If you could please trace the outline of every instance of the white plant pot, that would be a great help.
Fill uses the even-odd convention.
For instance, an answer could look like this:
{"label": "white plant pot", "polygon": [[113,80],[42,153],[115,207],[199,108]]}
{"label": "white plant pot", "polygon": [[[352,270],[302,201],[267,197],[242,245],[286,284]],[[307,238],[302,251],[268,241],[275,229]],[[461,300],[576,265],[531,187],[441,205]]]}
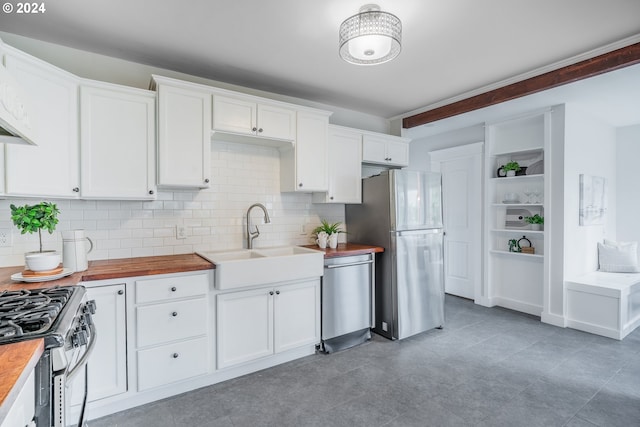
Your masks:
{"label": "white plant pot", "polygon": [[510,170],[506,172],[506,176],[508,177],[512,177],[516,175],[516,171],[514,170]]}
{"label": "white plant pot", "polygon": [[45,271],[52,270],[58,267],[61,261],[61,255],[56,251],[45,251],[41,252],[30,252],[25,254],[25,262],[26,268],[32,271]]}
{"label": "white plant pot", "polygon": [[531,224],[531,230],[536,231],[542,231],[543,227],[543,225],[541,224]]}
{"label": "white plant pot", "polygon": [[337,248],[338,242],[338,234],[331,234],[330,236],[329,234],[328,243],[329,247],[333,249]]}

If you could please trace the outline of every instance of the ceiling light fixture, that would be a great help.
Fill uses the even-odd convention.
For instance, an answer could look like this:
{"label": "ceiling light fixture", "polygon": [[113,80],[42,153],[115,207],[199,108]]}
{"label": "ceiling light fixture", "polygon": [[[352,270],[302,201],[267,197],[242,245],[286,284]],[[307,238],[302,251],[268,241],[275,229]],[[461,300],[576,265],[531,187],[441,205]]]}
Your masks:
{"label": "ceiling light fixture", "polygon": [[381,11],[379,6],[375,4],[368,4],[360,7],[360,13],[347,19],[341,24],[339,34],[339,51],[341,58],[350,63],[360,65],[375,65],[390,61],[400,53],[401,48],[402,25],[399,18],[390,13]]}

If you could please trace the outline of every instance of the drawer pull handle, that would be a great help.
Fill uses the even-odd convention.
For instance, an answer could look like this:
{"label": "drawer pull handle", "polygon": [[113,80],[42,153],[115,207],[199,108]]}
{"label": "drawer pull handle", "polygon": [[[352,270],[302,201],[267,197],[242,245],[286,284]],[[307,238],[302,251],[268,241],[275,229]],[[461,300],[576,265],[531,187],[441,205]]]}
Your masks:
{"label": "drawer pull handle", "polygon": [[175,311],[173,313],[172,311],[172,316],[175,317],[179,314]]}
{"label": "drawer pull handle", "polygon": [[178,358],[179,356],[179,354],[177,353],[173,353],[172,356],[174,359]]}
{"label": "drawer pull handle", "polygon": [[178,289],[174,286],[170,288],[172,289],[171,290],[172,292],[176,292],[177,290]]}

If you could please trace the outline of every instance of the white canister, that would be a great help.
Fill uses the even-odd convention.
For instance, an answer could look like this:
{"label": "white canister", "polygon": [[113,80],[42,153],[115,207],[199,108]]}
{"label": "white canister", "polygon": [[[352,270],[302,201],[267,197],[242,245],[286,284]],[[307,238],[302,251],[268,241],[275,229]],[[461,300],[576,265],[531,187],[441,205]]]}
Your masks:
{"label": "white canister", "polygon": [[69,268],[76,272],[87,270],[88,266],[88,261],[87,254],[91,252],[93,248],[93,243],[85,234],[84,230],[71,230],[62,232],[63,244],[63,264],[64,268]]}

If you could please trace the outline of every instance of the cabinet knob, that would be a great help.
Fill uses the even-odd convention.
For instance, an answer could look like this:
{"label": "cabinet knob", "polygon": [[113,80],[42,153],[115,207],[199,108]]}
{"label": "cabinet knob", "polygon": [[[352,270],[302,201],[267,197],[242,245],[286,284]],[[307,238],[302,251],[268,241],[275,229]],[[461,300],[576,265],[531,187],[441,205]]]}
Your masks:
{"label": "cabinet knob", "polygon": [[154,193],[154,191],[153,190],[149,190],[148,193],[148,194],[153,195]]}
{"label": "cabinet knob", "polygon": [[299,183],[298,185],[299,187],[303,187],[303,183]]}
{"label": "cabinet knob", "polygon": [[179,356],[179,354],[177,353],[173,353],[172,356],[174,359],[178,358]]}
{"label": "cabinet knob", "polygon": [[331,195],[330,200],[334,200],[334,197],[332,196]]}
{"label": "cabinet knob", "polygon": [[258,130],[259,133],[262,133],[263,131],[262,127],[261,129],[260,127]]}
{"label": "cabinet knob", "polygon": [[279,295],[280,293],[280,292],[278,289],[276,292],[276,295]]}
{"label": "cabinet knob", "polygon": [[79,193],[79,187],[74,187],[72,190],[72,191],[77,193],[78,191]]}
{"label": "cabinet knob", "polygon": [[117,294],[119,295],[123,295],[124,293],[124,291],[122,290],[118,290]]}
{"label": "cabinet knob", "polygon": [[175,317],[179,314],[175,311],[173,313],[172,311],[172,316]]}
{"label": "cabinet knob", "polygon": [[252,130],[254,132],[258,131],[257,130],[257,127],[253,127]]}
{"label": "cabinet knob", "polygon": [[274,293],[275,292],[271,291],[270,290],[269,295],[274,295]]}
{"label": "cabinet knob", "polygon": [[389,161],[392,161],[392,158],[388,158]]}
{"label": "cabinet knob", "polygon": [[171,290],[172,292],[176,292],[177,290],[178,289],[174,286],[170,288],[172,289]]}
{"label": "cabinet knob", "polygon": [[207,179],[204,179],[204,183],[209,183],[210,182],[209,178],[205,178]]}

